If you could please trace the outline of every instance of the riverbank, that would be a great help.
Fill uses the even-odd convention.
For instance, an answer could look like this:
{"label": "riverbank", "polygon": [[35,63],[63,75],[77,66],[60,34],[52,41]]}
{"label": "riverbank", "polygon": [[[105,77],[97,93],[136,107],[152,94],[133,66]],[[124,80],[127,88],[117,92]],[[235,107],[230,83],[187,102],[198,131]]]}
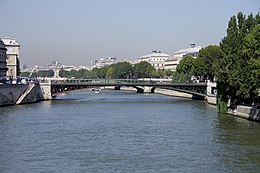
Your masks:
{"label": "riverbank", "polygon": [[44,100],[43,91],[42,91],[40,86],[39,83],[30,83],[28,84],[1,84],[0,87],[0,106],[10,106],[18,104],[34,103],[39,101]]}
{"label": "riverbank", "polygon": [[252,107],[240,105],[234,105],[229,108],[227,113],[232,115],[246,119],[260,122],[260,109],[256,108],[257,107]]}
{"label": "riverbank", "polygon": [[[22,104],[33,103],[44,100],[48,100],[52,98],[52,96],[50,92],[50,86],[47,84],[31,83],[29,84],[24,85],[18,84],[15,85],[11,84],[6,84],[0,85],[0,106],[10,106],[18,104]],[[234,106],[228,110],[227,114],[229,114],[246,119],[260,122],[260,109],[259,109],[252,107],[237,105],[238,106]],[[172,90],[162,89],[156,88],[154,91],[155,94],[167,95],[168,96],[185,98],[189,99],[193,99],[193,96],[190,94],[180,92]],[[212,95],[209,95],[204,98],[206,99],[209,104],[214,105],[216,105],[216,97]],[[121,87],[120,90],[131,91],[136,92],[136,88],[130,87]],[[114,90],[114,87],[102,87],[102,89]]]}

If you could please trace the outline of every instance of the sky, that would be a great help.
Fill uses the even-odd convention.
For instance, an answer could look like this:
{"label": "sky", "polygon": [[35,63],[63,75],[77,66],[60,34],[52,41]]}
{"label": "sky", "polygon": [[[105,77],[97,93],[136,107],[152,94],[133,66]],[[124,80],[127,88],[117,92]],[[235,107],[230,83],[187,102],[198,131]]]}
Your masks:
{"label": "sky", "polygon": [[236,15],[240,11],[247,15],[251,13],[255,16],[260,10],[260,0],[148,0],[0,0],[0,37],[13,37],[21,45],[20,54],[20,62],[29,66],[50,64],[52,60],[58,61],[65,65],[83,65],[90,66],[91,60],[99,59],[103,57],[115,57],[121,60],[135,60],[139,57],[155,50],[171,55],[176,51],[183,48],[187,48],[191,42],[195,43],[199,46],[205,47],[209,45],[218,45],[221,40],[226,34],[227,25],[231,16]]}

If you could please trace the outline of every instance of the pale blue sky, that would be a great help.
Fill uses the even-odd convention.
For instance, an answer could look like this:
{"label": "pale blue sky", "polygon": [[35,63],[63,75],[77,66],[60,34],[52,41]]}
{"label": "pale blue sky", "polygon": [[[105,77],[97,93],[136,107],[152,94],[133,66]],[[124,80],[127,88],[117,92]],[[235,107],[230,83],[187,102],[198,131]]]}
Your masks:
{"label": "pale blue sky", "polygon": [[124,59],[134,60],[138,57],[148,53],[154,50],[160,50],[165,53],[172,55],[177,50],[183,48],[188,47],[190,42],[194,42],[198,45],[203,46],[214,44],[219,44],[220,40],[226,35],[227,24],[231,16],[236,14],[240,11],[247,15],[252,12],[254,15],[260,11],[260,0],[152,0],[0,0],[0,14],[1,18],[0,37],[14,37],[21,45],[21,63],[31,66],[38,64],[43,65],[49,64],[51,60],[56,60],[68,65],[90,65],[91,60],[109,56]]}

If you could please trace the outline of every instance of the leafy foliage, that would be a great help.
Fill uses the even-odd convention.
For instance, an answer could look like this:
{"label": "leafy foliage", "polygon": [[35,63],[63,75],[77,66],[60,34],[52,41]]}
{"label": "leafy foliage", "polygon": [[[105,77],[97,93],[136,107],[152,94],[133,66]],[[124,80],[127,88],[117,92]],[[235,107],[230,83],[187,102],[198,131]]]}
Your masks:
{"label": "leafy foliage", "polygon": [[217,70],[215,66],[215,62],[220,59],[224,56],[222,51],[220,47],[215,45],[211,45],[207,47],[200,50],[198,57],[194,60],[193,73],[194,76],[200,76],[205,79],[209,79],[209,80],[213,81],[215,74],[215,70]]}
{"label": "leafy foliage", "polygon": [[[52,77],[54,76],[54,74],[53,70],[44,70],[36,72],[35,72],[31,74],[31,76],[30,75],[30,73],[22,73],[24,74],[21,73],[22,76],[23,74],[23,77]],[[26,76],[27,75],[29,76]]]}
{"label": "leafy foliage", "polygon": [[68,71],[61,69],[59,75],[60,77],[84,79],[88,78],[92,78],[94,79],[99,78],[120,79],[140,78],[144,78],[155,77],[160,78],[168,76],[168,77],[172,75],[172,72],[168,70],[155,70],[153,66],[150,63],[146,62],[141,62],[134,65],[133,65],[128,62],[120,62],[116,64],[114,64],[100,68],[94,68],[90,71],[86,70],[83,69],[78,71],[74,70]]}
{"label": "leafy foliage", "polygon": [[222,100],[226,100],[231,97],[231,101],[237,100],[241,101],[245,100],[249,98],[253,99],[253,98],[257,97],[259,86],[259,68],[260,36],[259,37],[260,30],[260,26],[259,14],[255,17],[251,14],[246,17],[240,11],[237,16],[232,16],[228,24],[227,32],[227,36],[222,39],[220,46],[224,54],[223,58],[216,61],[215,67],[215,71],[217,79],[218,93]]}
{"label": "leafy foliage", "polygon": [[143,61],[142,62],[138,62],[140,63],[134,65],[134,70],[133,68],[134,75],[133,73],[134,78],[148,78],[153,77],[152,75],[155,70],[155,69],[150,63]]}
{"label": "leafy foliage", "polygon": [[173,75],[172,80],[174,82],[187,82],[191,80],[191,78],[194,66],[194,61],[195,59],[190,56],[187,56],[183,58],[177,66],[176,71]]}

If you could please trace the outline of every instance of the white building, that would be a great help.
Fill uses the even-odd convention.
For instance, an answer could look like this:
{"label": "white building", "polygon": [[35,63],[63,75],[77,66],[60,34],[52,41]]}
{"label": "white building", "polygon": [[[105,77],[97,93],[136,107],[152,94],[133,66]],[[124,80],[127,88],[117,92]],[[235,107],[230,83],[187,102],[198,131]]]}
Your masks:
{"label": "white building", "polygon": [[150,53],[150,54],[139,57],[137,62],[145,61],[150,63],[154,68],[158,70],[159,69],[164,69],[165,63],[165,61],[171,57],[170,55],[163,53],[160,52],[162,51],[152,51],[152,53]]}
{"label": "white building", "polygon": [[183,57],[188,56],[193,56],[191,57],[195,58],[197,57],[199,52],[202,48],[201,46],[195,46],[195,43],[191,43],[189,48],[182,49],[175,52],[172,57],[165,61],[165,69],[167,70],[176,71],[176,68],[179,63],[183,58]]}
{"label": "white building", "polygon": [[0,81],[6,77],[7,70],[8,70],[7,66],[7,62],[6,61],[7,57],[6,52],[7,50],[5,46],[3,41],[0,39]]}
{"label": "white building", "polygon": [[16,78],[18,75],[20,71],[19,67],[20,65],[20,61],[19,57],[20,51],[20,44],[18,44],[14,38],[13,38],[5,37],[7,38],[2,38],[3,43],[4,42],[6,49],[7,47],[7,53],[6,51],[7,57],[7,61],[6,59],[8,71],[7,72],[7,76],[11,77],[12,78]]}
{"label": "white building", "polygon": [[95,60],[91,61],[91,69],[95,68],[99,68],[114,64],[117,62],[117,58],[107,57],[105,58],[100,58],[99,60]]}

